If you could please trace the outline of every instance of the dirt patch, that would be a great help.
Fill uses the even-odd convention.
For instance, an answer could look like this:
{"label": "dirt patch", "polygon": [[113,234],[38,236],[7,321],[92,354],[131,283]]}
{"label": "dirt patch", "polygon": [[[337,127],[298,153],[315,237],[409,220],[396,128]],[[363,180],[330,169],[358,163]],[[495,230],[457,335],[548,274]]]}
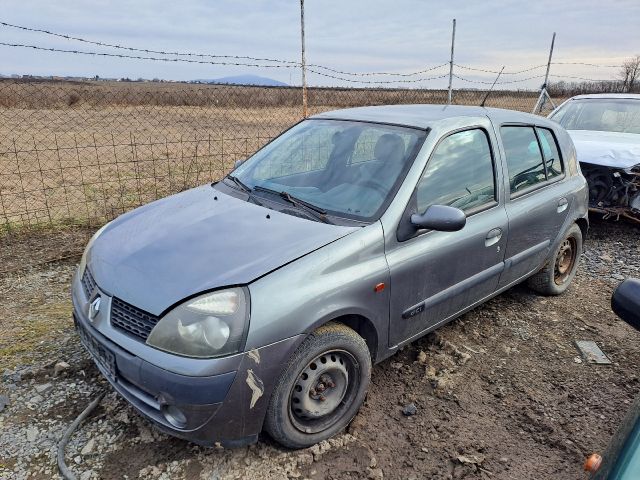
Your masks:
{"label": "dirt patch", "polygon": [[0,276],[5,276],[12,273],[27,271],[30,267],[37,267],[42,268],[46,263],[61,262],[67,262],[74,263],[78,261],[87,242],[96,229],[89,227],[49,227],[24,229],[0,235]]}
{"label": "dirt patch", "polygon": [[[0,394],[8,395],[11,402],[0,415],[0,449],[8,460],[0,460],[0,478],[55,478],[55,444],[74,415],[83,409],[101,389],[109,392],[90,420],[80,428],[67,448],[67,463],[84,478],[264,479],[309,478],[314,480],[352,478],[431,479],[583,479],[582,462],[593,451],[602,451],[640,388],[637,366],[640,362],[640,336],[610,312],[609,296],[620,279],[640,271],[640,228],[595,221],[575,283],[566,295],[551,298],[537,296],[520,285],[406,348],[374,368],[370,392],[363,408],[345,433],[308,449],[293,452],[281,448],[264,435],[257,445],[233,450],[200,447],[159,433],[117,396],[101,377],[78,342],[63,304],[69,301],[69,283],[74,267],[68,263],[51,263],[0,276],[0,290],[12,288],[0,301],[0,347],[9,369],[3,373]],[[582,362],[573,340],[594,340],[613,362],[610,366],[597,366]],[[64,359],[71,367],[53,377],[53,365]],[[413,402],[417,413],[407,416],[401,410]]]}

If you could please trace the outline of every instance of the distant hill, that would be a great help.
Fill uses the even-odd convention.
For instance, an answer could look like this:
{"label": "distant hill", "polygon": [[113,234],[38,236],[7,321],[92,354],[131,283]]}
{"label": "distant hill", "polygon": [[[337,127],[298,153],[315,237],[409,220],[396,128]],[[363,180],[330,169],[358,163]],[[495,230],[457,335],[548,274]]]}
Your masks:
{"label": "distant hill", "polygon": [[216,79],[199,79],[195,81],[203,83],[211,83],[216,84],[220,83],[231,84],[256,85],[263,86],[288,86],[288,84],[270,78],[248,74],[243,75],[229,76]]}

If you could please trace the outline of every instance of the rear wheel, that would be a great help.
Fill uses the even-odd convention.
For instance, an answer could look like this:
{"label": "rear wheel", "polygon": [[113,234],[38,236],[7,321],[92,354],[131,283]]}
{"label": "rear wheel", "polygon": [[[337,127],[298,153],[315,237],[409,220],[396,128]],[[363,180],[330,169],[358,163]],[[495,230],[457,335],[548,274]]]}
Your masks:
{"label": "rear wheel", "polygon": [[544,295],[558,295],[564,293],[567,289],[575,276],[583,246],[582,233],[578,225],[573,224],[569,229],[555,251],[548,263],[537,273],[528,279],[528,285],[535,291]]}
{"label": "rear wheel", "polygon": [[277,441],[288,448],[304,448],[331,437],[346,427],[357,412],[363,402],[369,385],[371,370],[371,357],[365,341],[352,329],[342,324],[330,323],[320,328],[308,336],[292,356],[277,381],[265,418],[265,430]]}

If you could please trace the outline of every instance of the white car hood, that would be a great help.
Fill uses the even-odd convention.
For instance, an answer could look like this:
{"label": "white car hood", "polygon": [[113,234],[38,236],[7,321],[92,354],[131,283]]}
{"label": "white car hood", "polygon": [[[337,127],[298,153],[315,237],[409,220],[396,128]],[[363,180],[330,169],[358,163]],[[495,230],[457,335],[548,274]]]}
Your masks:
{"label": "white car hood", "polygon": [[626,169],[630,168],[640,163],[640,134],[581,130],[569,130],[568,132],[572,139],[575,145],[577,153],[577,158],[580,163],[585,163],[613,168]]}

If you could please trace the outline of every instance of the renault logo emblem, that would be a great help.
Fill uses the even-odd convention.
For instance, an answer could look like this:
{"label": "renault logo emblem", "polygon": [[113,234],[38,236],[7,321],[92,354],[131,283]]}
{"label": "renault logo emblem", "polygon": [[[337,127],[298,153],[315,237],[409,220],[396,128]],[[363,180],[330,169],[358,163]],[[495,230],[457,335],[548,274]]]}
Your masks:
{"label": "renault logo emblem", "polygon": [[97,296],[91,303],[89,307],[89,313],[88,311],[89,320],[93,321],[99,312],[101,301],[101,296]]}

